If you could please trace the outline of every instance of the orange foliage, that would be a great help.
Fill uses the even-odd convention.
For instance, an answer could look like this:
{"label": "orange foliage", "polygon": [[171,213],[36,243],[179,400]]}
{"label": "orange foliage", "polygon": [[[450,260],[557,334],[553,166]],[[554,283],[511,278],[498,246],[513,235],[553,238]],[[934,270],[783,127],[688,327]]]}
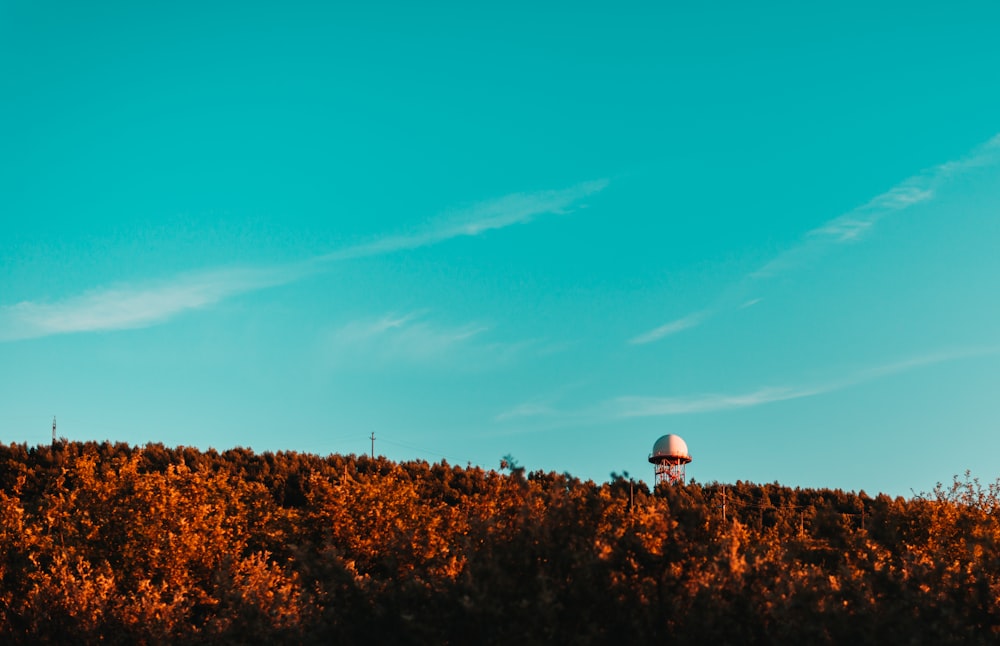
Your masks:
{"label": "orange foliage", "polygon": [[415,462],[399,464],[364,457],[207,451],[66,442],[53,447],[0,446],[0,636],[6,641],[106,641],[130,643],[373,642],[404,639],[418,642],[519,641],[583,643],[673,641],[735,643],[834,643],[857,641],[968,643],[995,641],[1000,620],[1000,488],[967,478],[914,500],[740,483],[726,486],[727,519],[721,513],[722,485],[663,486],[654,492],[616,476],[601,485],[562,475],[513,469],[508,474]]}

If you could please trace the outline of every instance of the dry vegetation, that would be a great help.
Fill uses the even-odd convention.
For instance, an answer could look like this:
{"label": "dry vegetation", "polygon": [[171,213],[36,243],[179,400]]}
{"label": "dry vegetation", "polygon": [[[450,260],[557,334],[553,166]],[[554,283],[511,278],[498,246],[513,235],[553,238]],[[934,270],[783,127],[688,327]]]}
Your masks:
{"label": "dry vegetation", "polygon": [[4,642],[243,643],[450,643],[515,641],[519,643],[987,643],[1000,639],[1000,502],[997,489],[967,478],[915,499],[739,483],[725,487],[727,519],[722,516],[723,486],[716,484],[649,489],[619,476],[601,485],[553,473],[498,472],[421,462],[396,463],[363,457],[229,451],[64,442],[51,448],[0,444],[0,635]]}

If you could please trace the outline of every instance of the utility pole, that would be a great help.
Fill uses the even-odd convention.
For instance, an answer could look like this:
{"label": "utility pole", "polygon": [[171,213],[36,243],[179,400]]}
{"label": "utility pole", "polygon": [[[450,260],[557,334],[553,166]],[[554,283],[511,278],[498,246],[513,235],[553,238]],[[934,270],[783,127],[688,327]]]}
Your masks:
{"label": "utility pole", "polygon": [[374,453],[374,447],[375,435],[374,431],[372,431],[370,436],[371,442],[371,456],[373,460],[375,456]]}
{"label": "utility pole", "polygon": [[52,446],[55,447],[56,443],[56,418],[54,415],[53,419],[52,428]]}

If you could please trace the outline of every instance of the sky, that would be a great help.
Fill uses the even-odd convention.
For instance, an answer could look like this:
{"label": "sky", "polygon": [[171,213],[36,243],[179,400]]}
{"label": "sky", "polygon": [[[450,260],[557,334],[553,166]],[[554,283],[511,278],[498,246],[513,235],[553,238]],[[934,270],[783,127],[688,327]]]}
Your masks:
{"label": "sky", "polygon": [[656,438],[671,432],[685,438],[693,458],[687,476],[701,482],[753,481],[911,496],[968,471],[987,482],[1000,478],[1000,69],[1000,5],[991,2],[669,3],[36,2],[0,0],[0,442],[48,443],[55,415],[60,437],[85,440],[333,454],[374,452],[391,458],[496,468],[507,454],[524,467],[604,481],[615,471],[653,482],[648,455]]}

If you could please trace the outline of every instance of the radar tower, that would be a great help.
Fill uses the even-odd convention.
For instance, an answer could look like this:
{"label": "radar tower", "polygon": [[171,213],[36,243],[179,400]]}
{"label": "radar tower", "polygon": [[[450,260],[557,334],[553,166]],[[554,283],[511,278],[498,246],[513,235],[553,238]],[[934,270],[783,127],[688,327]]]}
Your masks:
{"label": "radar tower", "polygon": [[673,434],[661,436],[654,444],[653,449],[647,460],[654,465],[655,483],[684,484],[686,475],[685,466],[692,461],[685,442],[681,437]]}

